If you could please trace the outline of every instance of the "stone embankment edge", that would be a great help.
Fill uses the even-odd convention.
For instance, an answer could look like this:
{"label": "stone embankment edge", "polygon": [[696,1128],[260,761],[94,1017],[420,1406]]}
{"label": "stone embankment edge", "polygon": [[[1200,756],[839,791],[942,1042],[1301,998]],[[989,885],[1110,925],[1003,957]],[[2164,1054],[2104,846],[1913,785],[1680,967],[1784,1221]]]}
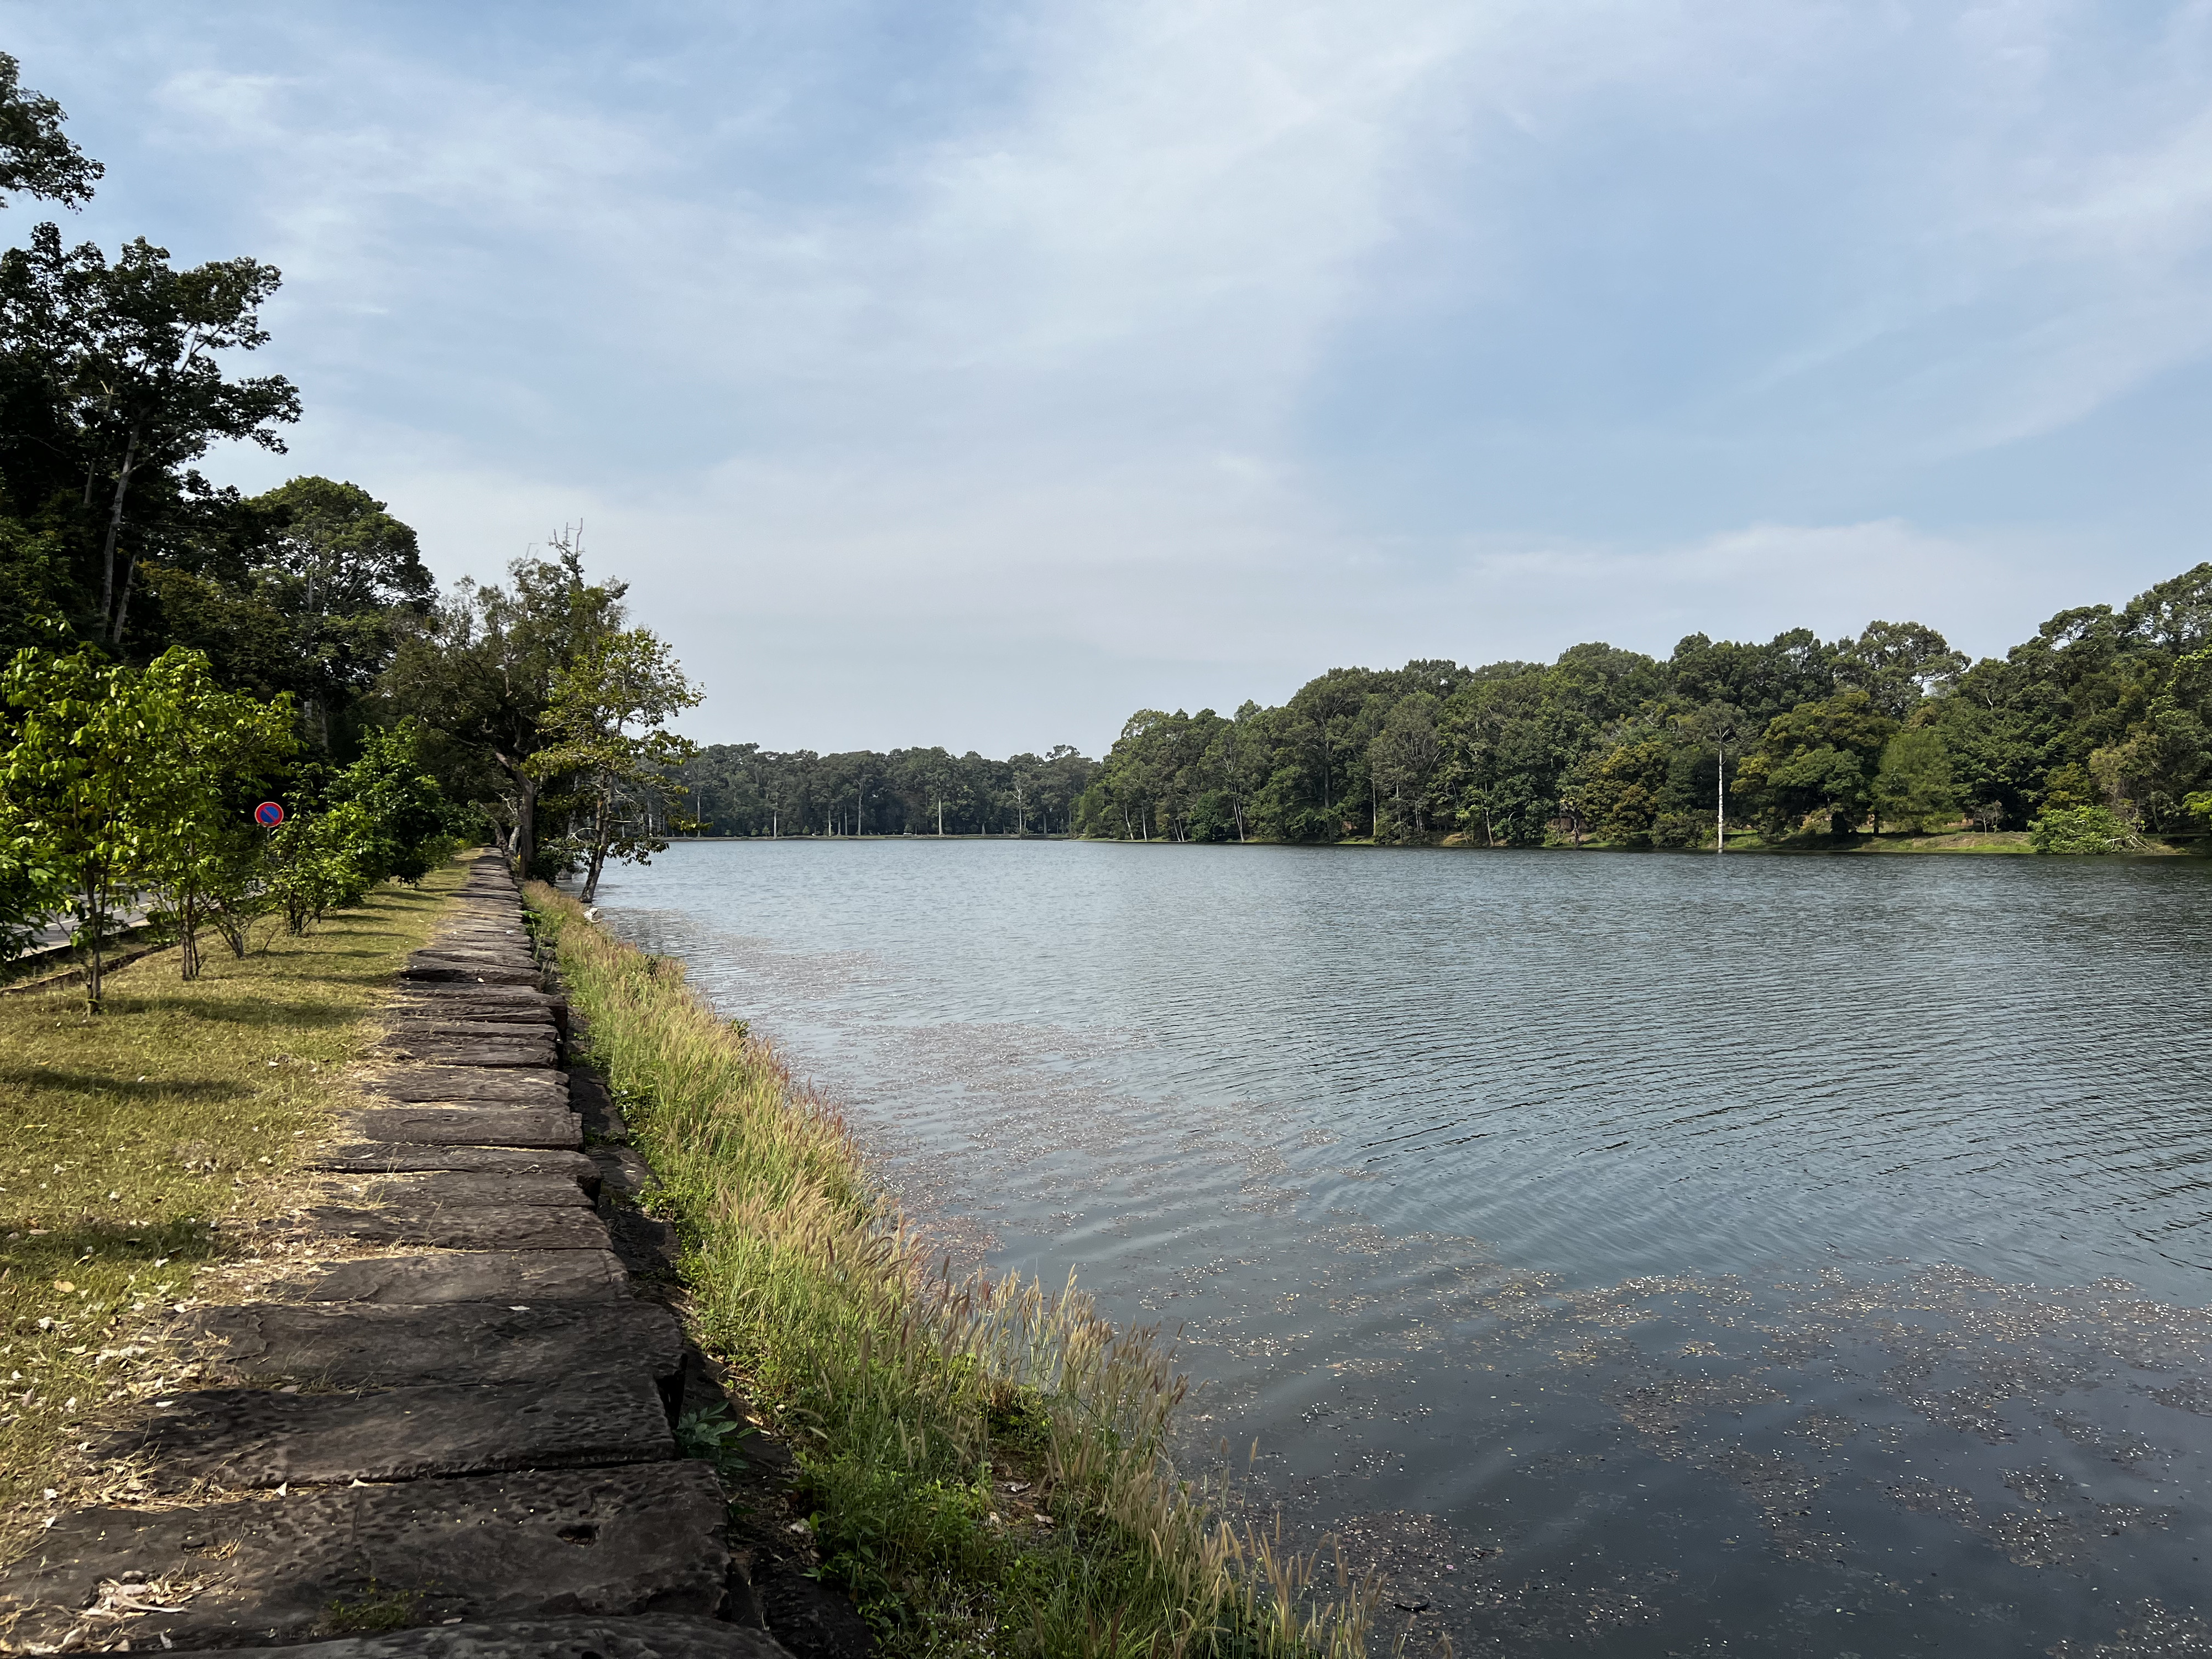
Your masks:
{"label": "stone embankment edge", "polygon": [[[477,857],[438,935],[409,960],[343,1133],[312,1161],[318,1192],[296,1218],[257,1232],[237,1303],[193,1307],[169,1335],[191,1359],[196,1385],[154,1402],[89,1450],[124,1489],[119,1501],[60,1516],[27,1556],[0,1572],[0,1646],[15,1652],[245,1649],[331,1659],[602,1655],[607,1659],[785,1659],[726,1534],[728,1494],[708,1462],[678,1457],[674,1427],[690,1413],[727,1408],[717,1380],[617,1251],[641,1164],[619,1143],[586,1147],[586,1115],[596,1109],[620,1127],[595,1079],[567,1069],[568,1007],[528,933],[517,888],[503,864]],[[788,1633],[801,1659],[850,1650],[800,1615]]]}

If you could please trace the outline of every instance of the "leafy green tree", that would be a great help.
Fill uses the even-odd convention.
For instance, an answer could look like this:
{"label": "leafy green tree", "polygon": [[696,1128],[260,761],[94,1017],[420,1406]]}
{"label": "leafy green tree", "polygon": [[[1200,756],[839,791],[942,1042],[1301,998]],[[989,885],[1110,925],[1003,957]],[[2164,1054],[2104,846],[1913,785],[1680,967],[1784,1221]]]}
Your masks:
{"label": "leafy green tree", "polygon": [[197,979],[201,969],[200,933],[224,905],[234,910],[259,873],[265,836],[249,818],[253,786],[276,771],[295,750],[292,710],[287,702],[267,703],[216,687],[203,654],[174,647],[149,665],[135,683],[145,769],[131,811],[137,823],[132,875],[152,904],[151,915],[178,939],[182,978]]}
{"label": "leafy green tree", "polygon": [[1620,741],[1593,759],[1579,779],[1578,808],[1600,840],[1623,846],[1646,846],[1665,804],[1673,756],[1664,735],[1646,728],[1625,733]]}
{"label": "leafy green tree", "polygon": [[362,488],[319,477],[302,477],[231,508],[225,523],[180,551],[151,579],[161,625],[172,638],[204,649],[228,684],[267,696],[289,690],[299,700],[303,738],[326,757],[348,758],[359,744],[358,707],[390,665],[401,639],[428,608],[435,584],[420,560],[415,532]]}
{"label": "leafy green tree", "polygon": [[[1443,745],[1437,723],[1437,699],[1425,692],[1416,692],[1392,706],[1369,747],[1368,768],[1375,786],[1390,803],[1389,827],[1396,838],[1417,838],[1427,835],[1433,785],[1443,758]],[[1376,826],[1376,839],[1382,839],[1382,824]]]}
{"label": "leafy green tree", "polygon": [[1968,667],[1969,659],[1950,647],[1941,633],[1919,623],[1870,622],[1856,641],[1838,646],[1835,659],[1837,677],[1841,683],[1864,691],[1876,708],[1892,719],[1901,720],[1927,696],[1940,692]]}
{"label": "leafy green tree", "polygon": [[416,884],[448,855],[454,843],[455,811],[422,759],[425,735],[418,724],[410,720],[368,737],[359,757],[333,779],[326,796],[329,804],[358,803],[371,826],[371,842],[363,860],[366,872],[375,881],[395,878]]}
{"label": "leafy green tree", "polygon": [[665,644],[643,627],[587,640],[572,662],[556,672],[543,726],[550,744],[530,757],[529,768],[542,778],[568,775],[574,778],[581,808],[571,833],[586,869],[582,899],[592,901],[607,858],[642,860],[667,845],[653,833],[652,808],[671,787],[672,775],[696,752],[693,744],[664,728],[668,719],[702,700]]}
{"label": "leafy green tree", "polygon": [[1961,811],[1948,746],[1940,726],[1924,726],[1901,730],[1885,744],[1871,793],[1879,819],[1898,828],[1920,830],[1955,822]]}
{"label": "leafy green tree", "polygon": [[28,246],[0,253],[0,352],[41,373],[53,396],[53,439],[82,477],[85,526],[97,540],[92,561],[100,592],[94,628],[112,647],[124,641],[138,564],[165,551],[165,535],[211,493],[189,466],[220,441],[246,441],[282,452],[276,427],[299,418],[299,394],[282,375],[229,379],[223,359],[267,343],[258,312],[281,282],[276,269],[243,257],[178,270],[166,250],[139,238],[124,247],[112,264],[94,244],[64,249],[55,225],[35,227]]}
{"label": "leafy green tree", "polygon": [[1830,834],[1850,834],[1866,817],[1873,803],[1873,782],[1882,755],[1898,724],[1878,708],[1866,691],[1854,688],[1776,717],[1766,727],[1757,751],[1747,758],[1738,772],[1741,783],[1751,798],[1764,831],[1771,835],[1791,833],[1816,815],[1826,820]]}
{"label": "leafy green tree", "polygon": [[384,704],[395,715],[410,715],[450,741],[459,760],[480,763],[482,770],[456,767],[450,794],[476,803],[503,826],[507,851],[518,871],[550,874],[539,860],[537,805],[548,777],[533,759],[550,746],[544,721],[561,675],[598,641],[621,630],[625,583],[586,581],[579,538],[566,531],[551,540],[552,556],[519,558],[509,566],[509,584],[483,587],[466,582],[415,623],[383,679]]}
{"label": "leafy green tree", "polygon": [[64,654],[27,648],[17,653],[0,678],[0,690],[15,719],[15,740],[0,765],[0,810],[4,810],[8,841],[28,872],[41,914],[73,915],[72,941],[82,958],[88,1010],[98,1013],[103,1002],[105,957],[131,897],[143,823],[138,811],[153,781],[147,719],[138,675],[87,648]]}
{"label": "leafy green tree", "polygon": [[351,908],[363,902],[377,878],[373,872],[380,846],[377,829],[366,807],[359,801],[343,801],[322,810],[303,810],[289,817],[270,836],[268,850],[267,891],[292,935],[302,934],[332,911]]}

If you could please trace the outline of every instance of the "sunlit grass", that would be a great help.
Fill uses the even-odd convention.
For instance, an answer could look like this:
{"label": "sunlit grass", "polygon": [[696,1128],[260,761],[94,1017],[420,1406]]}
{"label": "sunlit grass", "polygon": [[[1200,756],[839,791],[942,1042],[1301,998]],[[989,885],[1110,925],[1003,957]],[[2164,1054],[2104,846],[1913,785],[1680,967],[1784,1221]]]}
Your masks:
{"label": "sunlit grass", "polygon": [[197,981],[181,981],[173,950],[144,958],[109,978],[104,1013],[87,1015],[78,986],[0,996],[0,1556],[52,1509],[46,1489],[70,1501],[64,1454],[88,1419],[129,1394],[141,1329],[225,1249],[209,1224],[273,1211],[299,1155],[326,1122],[338,1083],[407,953],[421,944],[463,872],[459,864],[431,875],[419,890],[387,884],[361,910],[336,914],[301,938],[276,933],[264,951],[240,959],[216,945]]}
{"label": "sunlit grass", "polygon": [[1116,1329],[1072,1285],[1054,1294],[1019,1278],[955,1279],[903,1230],[836,1115],[795,1088],[771,1048],[717,1017],[687,986],[679,963],[639,953],[589,923],[574,902],[537,884],[526,897],[558,941],[566,987],[655,1176],[654,1206],[679,1224],[698,1340],[739,1373],[798,1456],[828,1579],[850,1589],[891,1652],[917,1655],[1349,1655],[1361,1651],[1375,1587],[1281,1547],[1258,1528],[1233,1528],[1167,1466],[1165,1447],[1184,1387],[1155,1328]]}

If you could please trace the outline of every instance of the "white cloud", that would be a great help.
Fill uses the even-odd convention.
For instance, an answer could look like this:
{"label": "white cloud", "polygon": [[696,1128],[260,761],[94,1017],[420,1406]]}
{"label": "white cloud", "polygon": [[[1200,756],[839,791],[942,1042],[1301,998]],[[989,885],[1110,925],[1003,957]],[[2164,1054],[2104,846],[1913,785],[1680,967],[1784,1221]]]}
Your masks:
{"label": "white cloud", "polygon": [[1689,630],[1740,636],[1914,614],[1978,651],[2002,647],[2050,611],[2187,561],[2119,527],[2138,504],[2117,486],[2040,527],[2023,525],[2002,471],[1954,483],[1951,462],[2056,432],[2197,361],[2212,333],[2201,270],[2212,213],[2203,4],[2173,8],[2158,36],[2131,37],[2084,3],[1770,7],[1736,1],[1316,3],[1146,3],[945,13],[933,33],[861,6],[601,16],[124,8],[128,29],[17,5],[27,72],[97,126],[118,179],[156,175],[165,188],[94,212],[166,213],[286,268],[272,358],[303,383],[311,411],[289,464],[239,457],[241,482],[305,467],[357,478],[420,526],[441,569],[481,574],[571,519],[714,685],[713,728],[781,742],[1098,743],[1133,705],[1273,698],[1333,661],[1544,656],[1593,636],[1661,651]]}

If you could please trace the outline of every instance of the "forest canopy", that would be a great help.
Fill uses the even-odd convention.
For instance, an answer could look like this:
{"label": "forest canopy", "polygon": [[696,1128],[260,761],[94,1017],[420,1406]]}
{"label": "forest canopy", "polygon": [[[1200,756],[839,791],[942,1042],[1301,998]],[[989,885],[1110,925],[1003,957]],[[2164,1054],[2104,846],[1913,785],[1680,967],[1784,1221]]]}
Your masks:
{"label": "forest canopy", "polygon": [[2112,850],[2141,836],[2197,833],[2212,819],[2212,563],[2203,563],[2116,609],[2100,604],[2064,611],[2002,657],[1972,661],[1926,623],[1874,621],[1855,637],[1827,641],[1802,628],[1757,644],[1687,635],[1664,660],[1601,643],[1576,645],[1551,663],[1416,661],[1395,669],[1332,668],[1274,708],[1248,702],[1234,713],[1139,710],[1100,763],[1065,745],[999,762],[938,748],[822,754],[709,745],[680,774],[678,799],[712,835],[1061,834],[1129,840],[1423,842],[1681,848],[1714,845],[1725,767],[1729,823],[1772,842],[1830,840],[1886,830],[2044,828],[2037,842],[2057,850]]}
{"label": "forest canopy", "polygon": [[1141,710],[1131,717],[1073,814],[1078,831],[1093,836],[1194,841],[1457,840],[1479,845],[1712,846],[1724,764],[1730,826],[1749,823],[1768,842],[1975,823],[1992,830],[2072,813],[2107,838],[2203,830],[2212,805],[2212,562],[2154,586],[2118,610],[2100,604],[2063,611],[2002,657],[1971,661],[1929,625],[1874,621],[1856,637],[1829,641],[1800,628],[1759,645],[1686,636],[1663,660],[1596,642],[1572,647],[1552,663],[1417,661],[1395,670],[1331,669],[1276,708],[1246,702],[1233,716]]}

